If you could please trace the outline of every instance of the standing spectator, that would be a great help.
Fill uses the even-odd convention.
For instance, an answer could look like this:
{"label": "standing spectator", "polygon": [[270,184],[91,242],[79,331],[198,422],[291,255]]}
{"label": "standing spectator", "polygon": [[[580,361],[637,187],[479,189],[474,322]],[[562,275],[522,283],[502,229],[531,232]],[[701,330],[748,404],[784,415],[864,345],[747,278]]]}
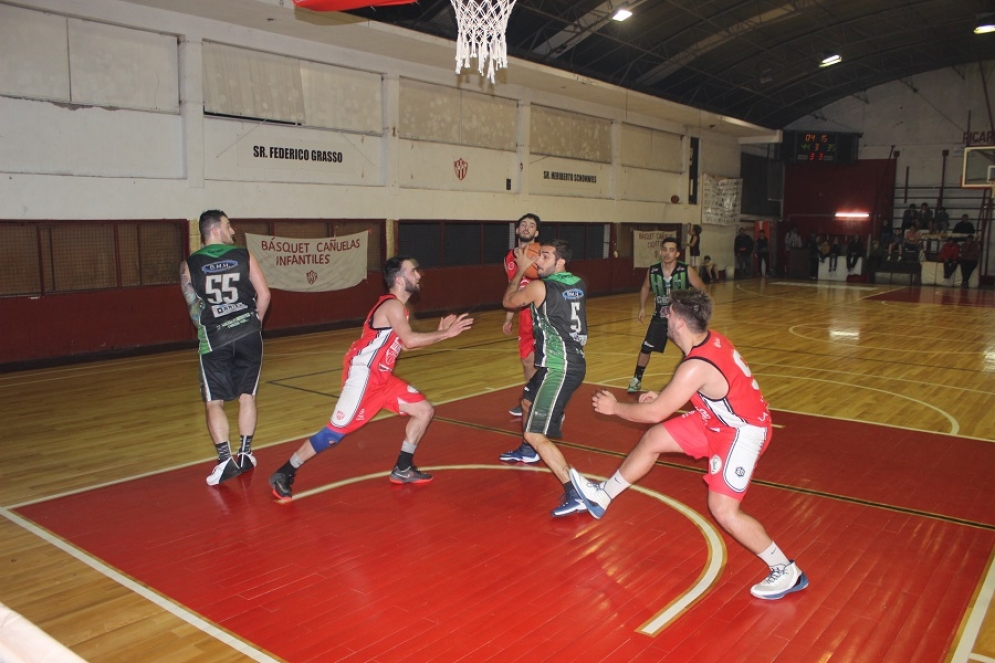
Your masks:
{"label": "standing spectator", "polygon": [[[218,463],[205,481],[213,486],[256,467],[256,460],[250,449],[257,421],[256,395],[263,356],[262,323],[271,299],[270,291],[257,261],[246,249],[235,246],[235,230],[222,210],[208,210],[200,215],[199,226],[203,247],[180,264],[180,285],[200,342],[200,382],[209,432],[218,455]],[[232,456],[229,441],[230,425],[224,409],[225,402],[234,400],[239,402],[238,424],[241,442],[237,458]]]}
{"label": "standing spectator", "polygon": [[971,276],[979,261],[981,247],[975,236],[972,234],[965,239],[960,247],[960,267],[962,275],[962,287],[967,287]]}
{"label": "standing spectator", "polygon": [[875,272],[880,269],[886,257],[887,250],[878,239],[873,239],[871,243],[865,274],[868,274],[872,283],[874,282]]}
{"label": "standing spectator", "polygon": [[949,228],[949,214],[941,204],[937,209],[934,219],[934,232],[939,233],[946,232]]}
{"label": "standing spectator", "polygon": [[699,263],[700,249],[700,238],[702,229],[700,225],[694,225],[690,227],[688,243],[689,262],[691,267],[697,268]]}
{"label": "standing spectator", "polygon": [[956,270],[958,265],[960,253],[960,248],[955,238],[949,237],[939,252],[939,256],[943,263],[944,269],[944,280],[950,279]]}
{"label": "standing spectator", "polygon": [[954,227],[952,231],[955,234],[972,234],[975,232],[975,228],[973,224],[969,219],[968,214],[963,214],[959,222]]}
{"label": "standing spectator", "polygon": [[919,212],[919,221],[918,223],[920,230],[930,233],[932,233],[934,229],[934,216],[927,203],[923,202]]}
{"label": "standing spectator", "polygon": [[769,243],[764,230],[761,230],[755,244],[755,250],[757,258],[758,271],[761,277],[767,276],[770,272],[770,260]]}
{"label": "standing spectator", "polygon": [[817,236],[813,233],[811,233],[807,246],[809,256],[810,280],[816,280],[818,277],[819,265],[822,260],[820,246]]}
{"label": "standing spectator", "polygon": [[847,246],[846,263],[848,273],[852,273],[858,261],[858,259],[864,256],[864,247],[860,238],[859,234],[853,234]]}
{"label": "standing spectator", "polygon": [[752,276],[752,255],[754,247],[753,239],[747,234],[745,228],[740,227],[734,242],[734,250],[736,262],[737,279]]}
{"label": "standing spectator", "polygon": [[913,203],[904,212],[902,217],[901,230],[903,233],[914,223],[919,220],[919,214],[914,203]]}
{"label": "standing spectator", "polygon": [[786,275],[790,272],[791,253],[793,249],[802,248],[803,244],[802,239],[795,227],[791,227],[785,235],[784,246],[782,251],[783,259],[782,263],[783,267],[782,271]]}

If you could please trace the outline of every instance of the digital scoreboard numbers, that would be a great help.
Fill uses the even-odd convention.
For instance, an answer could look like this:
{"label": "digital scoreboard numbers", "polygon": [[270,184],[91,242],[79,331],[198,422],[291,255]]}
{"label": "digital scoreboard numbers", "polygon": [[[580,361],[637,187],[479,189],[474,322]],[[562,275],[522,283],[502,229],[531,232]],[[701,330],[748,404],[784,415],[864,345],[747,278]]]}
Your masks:
{"label": "digital scoreboard numbers", "polygon": [[836,162],[838,158],[838,135],[834,133],[804,132],[797,132],[796,137],[794,157],[795,162]]}

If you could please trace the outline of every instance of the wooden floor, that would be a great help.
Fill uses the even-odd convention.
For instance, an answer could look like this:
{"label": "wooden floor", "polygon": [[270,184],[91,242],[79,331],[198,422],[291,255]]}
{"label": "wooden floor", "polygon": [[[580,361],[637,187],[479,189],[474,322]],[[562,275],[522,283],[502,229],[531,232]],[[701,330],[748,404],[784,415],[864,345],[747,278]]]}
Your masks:
{"label": "wooden floor", "polygon": [[[810,575],[811,588],[774,604],[751,600],[747,589],[763,575],[762,565],[726,536],[707,543],[714,526],[707,514],[700,464],[671,456],[600,522],[585,515],[554,521],[547,516],[559,493],[550,475],[527,469],[501,472],[495,454],[516,445],[515,421],[506,416],[521,378],[514,340],[501,334],[502,312],[479,313],[474,329],[453,341],[403,355],[396,372],[428,394],[439,410],[418,454],[419,465],[438,467],[436,483],[409,491],[392,489],[383,477],[398,449],[400,423],[395,417],[376,422],[307,466],[298,477],[298,500],[288,509],[269,500],[265,477],[328,417],[339,387],[341,359],[356,330],[268,340],[259,402],[257,472],[212,489],[203,485],[212,457],[197,386],[194,350],[0,375],[0,600],[88,661],[417,660],[924,661],[995,661],[992,552],[995,530],[995,316],[991,293],[756,280],[714,285],[714,328],[731,337],[755,373],[779,427],[745,504]],[[637,296],[591,299],[588,381],[571,404],[564,430],[564,454],[586,473],[609,475],[640,431],[592,414],[588,402],[595,385],[625,387],[645,328],[636,323]],[[296,577],[290,570],[330,546],[350,560],[348,579],[331,574]],[[684,611],[654,630],[645,628],[692,579],[716,572]],[[405,555],[387,554],[372,523],[398,516],[419,531],[403,533]],[[643,384],[659,387],[667,380],[680,356],[673,346],[652,360]],[[261,600],[267,579],[300,593],[292,611]],[[477,585],[461,565],[519,577],[498,588]],[[406,622],[392,588],[408,583],[421,620]],[[211,574],[223,576],[235,591],[207,596]],[[566,620],[588,602],[601,621]],[[551,581],[535,564],[565,566]],[[356,483],[348,496],[328,488]],[[245,530],[261,537],[241,548]],[[481,608],[481,592],[498,600]]]}

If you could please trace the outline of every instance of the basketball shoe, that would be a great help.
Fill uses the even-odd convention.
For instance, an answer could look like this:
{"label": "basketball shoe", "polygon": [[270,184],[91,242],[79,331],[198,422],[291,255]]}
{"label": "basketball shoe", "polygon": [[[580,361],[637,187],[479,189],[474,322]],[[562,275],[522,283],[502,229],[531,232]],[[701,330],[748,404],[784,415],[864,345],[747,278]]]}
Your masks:
{"label": "basketball shoe", "polygon": [[251,452],[239,452],[236,456],[236,461],[241,472],[247,472],[252,470],[256,467],[257,461]]}
{"label": "basketball shoe", "polygon": [[219,462],[211,473],[206,479],[206,484],[212,486],[217,485],[231,478],[239,475],[241,471],[237,462],[233,457],[229,457],[224,462]]}
{"label": "basketball shoe", "polygon": [[569,474],[572,485],[590,513],[594,518],[599,519],[603,516],[607,508],[611,501],[611,499],[603,488],[603,484],[590,482],[573,468],[569,468]]}
{"label": "basketball shoe", "polygon": [[792,560],[789,564],[771,567],[769,576],[751,588],[751,593],[754,597],[767,600],[777,600],[791,593],[805,589],[810,584],[806,576]]}
{"label": "basketball shoe", "polygon": [[503,453],[499,456],[499,460],[503,462],[515,463],[516,462],[528,464],[538,463],[541,457],[532,446],[526,442],[523,442],[517,449]]}
{"label": "basketball shoe", "polygon": [[285,473],[277,471],[269,479],[273,494],[282,502],[289,502],[292,498],[292,485],[296,474]]}
{"label": "basketball shoe", "polygon": [[561,497],[561,504],[552,510],[551,515],[554,517],[563,517],[577,513],[580,513],[587,510],[587,507],[576,491],[570,490]]}
{"label": "basketball shoe", "polygon": [[413,465],[403,471],[395,466],[389,477],[390,482],[397,484],[421,484],[430,482],[434,479],[431,474],[419,471],[418,468]]}
{"label": "basketball shoe", "polygon": [[628,393],[635,393],[641,391],[641,379],[634,377],[630,381],[627,390]]}

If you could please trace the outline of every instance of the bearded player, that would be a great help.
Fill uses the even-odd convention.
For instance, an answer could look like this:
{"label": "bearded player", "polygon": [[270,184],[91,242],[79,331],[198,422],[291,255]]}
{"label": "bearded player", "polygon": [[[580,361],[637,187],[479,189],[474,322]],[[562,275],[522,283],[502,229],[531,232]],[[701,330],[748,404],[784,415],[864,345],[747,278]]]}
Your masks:
{"label": "bearded player", "polygon": [[352,344],[344,359],[342,390],[329,423],[305,442],[269,479],[274,494],[282,503],[292,499],[292,487],[297,469],[316,455],[338,444],[344,436],[364,426],[382,409],[409,417],[397,462],[388,479],[395,484],[423,484],[432,481],[432,474],[420,471],[413,463],[413,455],[434,414],[434,407],[420,392],[393,374],[396,360],[401,350],[423,347],[457,336],[471,326],[474,320],[466,314],[447,316],[441,319],[437,331],[426,333],[414,332],[408,323],[409,313],[406,304],[410,297],[420,290],[421,274],[416,260],[398,255],[386,261],[383,267],[384,281],[389,293],[380,297],[366,318],[361,338]]}
{"label": "bearded player", "polygon": [[[519,325],[518,339],[519,343],[519,352],[526,384],[535,373],[534,356],[535,343],[533,333],[533,322],[529,306],[517,310]],[[516,228],[516,247],[524,249],[528,255],[537,258],[539,254],[539,245],[537,241],[542,220],[535,214],[527,213],[518,220]],[[507,254],[505,260],[506,277],[509,283],[514,279],[517,269],[513,248]],[[501,461],[533,463],[540,461],[538,455],[534,454],[526,458],[513,457],[514,451],[502,456]],[[513,322],[516,312],[508,310],[503,327],[503,333],[510,336],[513,332]],[[522,288],[538,276],[534,266],[527,271],[522,281]],[[514,416],[522,416],[522,408],[520,402],[508,411]]]}

